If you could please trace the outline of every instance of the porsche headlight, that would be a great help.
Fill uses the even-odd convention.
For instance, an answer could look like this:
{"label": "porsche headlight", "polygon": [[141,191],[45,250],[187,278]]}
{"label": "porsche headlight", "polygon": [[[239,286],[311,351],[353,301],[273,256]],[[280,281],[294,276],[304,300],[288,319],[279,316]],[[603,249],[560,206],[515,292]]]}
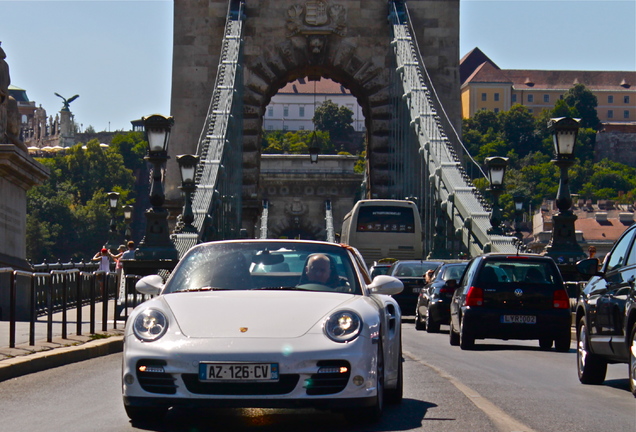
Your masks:
{"label": "porsche headlight", "polygon": [[329,316],[325,322],[323,329],[328,338],[336,342],[349,342],[357,338],[361,331],[362,327],[362,320],[359,315],[352,311],[348,311],[339,311]]}
{"label": "porsche headlight", "polygon": [[143,341],[148,342],[154,341],[162,337],[168,329],[168,321],[165,315],[160,311],[156,309],[146,309],[139,314],[135,319],[133,327],[133,331],[136,337]]}

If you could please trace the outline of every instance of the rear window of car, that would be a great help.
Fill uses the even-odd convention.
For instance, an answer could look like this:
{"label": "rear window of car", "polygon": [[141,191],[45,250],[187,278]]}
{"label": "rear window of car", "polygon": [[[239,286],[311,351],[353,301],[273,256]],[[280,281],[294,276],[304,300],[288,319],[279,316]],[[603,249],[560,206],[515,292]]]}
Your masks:
{"label": "rear window of car", "polygon": [[538,261],[524,260],[508,260],[504,261],[486,261],[479,273],[477,278],[477,282],[490,283],[521,283],[544,284],[555,284],[560,282],[560,278],[553,265],[549,262],[545,260]]}

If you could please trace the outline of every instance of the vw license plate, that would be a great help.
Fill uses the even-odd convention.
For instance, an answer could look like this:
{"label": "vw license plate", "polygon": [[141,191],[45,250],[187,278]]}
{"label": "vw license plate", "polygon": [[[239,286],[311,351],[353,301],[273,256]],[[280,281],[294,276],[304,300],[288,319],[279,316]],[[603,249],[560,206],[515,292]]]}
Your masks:
{"label": "vw license plate", "polygon": [[279,377],[279,369],[277,363],[199,363],[199,381],[250,381],[254,382],[259,381],[278,381]]}
{"label": "vw license plate", "polygon": [[503,315],[501,318],[501,322],[504,323],[508,323],[529,324],[536,324],[536,316],[522,315]]}

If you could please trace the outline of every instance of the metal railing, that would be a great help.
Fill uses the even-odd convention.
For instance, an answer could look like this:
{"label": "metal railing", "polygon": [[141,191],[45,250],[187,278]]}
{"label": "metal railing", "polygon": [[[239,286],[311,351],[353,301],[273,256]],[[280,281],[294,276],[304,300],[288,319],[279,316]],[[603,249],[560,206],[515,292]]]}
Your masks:
{"label": "metal railing", "polygon": [[[89,334],[95,334],[98,322],[101,322],[101,332],[108,331],[109,318],[112,314],[112,329],[117,329],[118,320],[125,320],[128,316],[128,309],[146,300],[144,296],[135,293],[134,284],[139,277],[134,275],[124,276],[126,283],[119,284],[117,273],[100,271],[82,271],[76,268],[63,270],[38,271],[32,272],[10,268],[0,268],[0,321],[9,322],[8,331],[9,348],[14,348],[16,344],[16,332],[18,323],[28,323],[29,345],[35,345],[36,333],[36,324],[46,324],[46,342],[52,342],[54,324],[61,327],[61,338],[66,339],[69,333],[69,326],[75,325],[74,335],[82,335],[84,322],[89,321]],[[116,305],[114,310],[109,310],[113,299]],[[83,316],[88,312],[88,317]]]}

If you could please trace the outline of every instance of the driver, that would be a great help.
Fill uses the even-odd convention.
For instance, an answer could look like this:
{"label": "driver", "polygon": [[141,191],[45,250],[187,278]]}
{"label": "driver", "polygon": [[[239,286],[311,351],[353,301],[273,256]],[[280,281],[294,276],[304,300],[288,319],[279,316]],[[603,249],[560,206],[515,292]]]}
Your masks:
{"label": "driver", "polygon": [[317,283],[330,286],[331,268],[330,260],[328,256],[323,254],[314,254],[307,261],[305,272],[307,277],[308,283]]}

